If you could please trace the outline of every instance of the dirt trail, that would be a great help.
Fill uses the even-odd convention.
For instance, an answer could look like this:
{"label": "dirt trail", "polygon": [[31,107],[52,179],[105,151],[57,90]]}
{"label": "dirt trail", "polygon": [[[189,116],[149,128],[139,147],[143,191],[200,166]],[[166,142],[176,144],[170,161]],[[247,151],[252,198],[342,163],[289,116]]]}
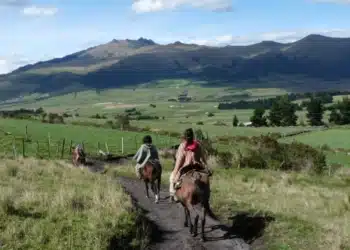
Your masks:
{"label": "dirt trail", "polygon": [[227,230],[224,230],[228,228],[208,217],[206,221],[206,230],[207,242],[200,242],[199,237],[193,238],[189,233],[188,228],[183,228],[183,210],[180,204],[168,204],[168,193],[163,187],[160,194],[160,200],[159,204],[155,204],[152,192],[150,193],[151,197],[149,200],[145,195],[144,183],[139,180],[120,177],[120,182],[124,187],[126,192],[130,194],[140,208],[146,211],[148,219],[157,225],[161,235],[159,235],[160,239],[152,245],[150,249],[154,250],[163,249],[169,250],[192,249],[208,249],[222,250],[226,249],[237,250],[246,250],[251,249],[249,245],[245,243],[243,239],[237,238]]}

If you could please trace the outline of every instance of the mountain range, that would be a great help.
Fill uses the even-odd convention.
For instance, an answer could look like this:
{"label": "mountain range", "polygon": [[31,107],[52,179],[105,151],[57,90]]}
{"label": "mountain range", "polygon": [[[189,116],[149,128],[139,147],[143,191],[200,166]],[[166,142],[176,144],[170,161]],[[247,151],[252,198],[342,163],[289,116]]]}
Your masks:
{"label": "mountain range", "polygon": [[279,43],[272,41],[265,41],[251,45],[243,46],[236,46],[214,47],[176,42],[164,45],[158,44],[151,40],[143,38],[136,40],[113,40],[108,43],[86,49],[63,57],[24,66],[6,75],[0,75],[0,98],[6,98],[34,92],[43,93],[56,93],[76,91],[84,89],[102,89],[123,87],[155,82],[168,79],[186,79],[209,86],[256,87],[277,87],[286,88],[297,91],[311,91],[329,89],[350,89],[350,38],[335,38],[312,34],[292,43]]}

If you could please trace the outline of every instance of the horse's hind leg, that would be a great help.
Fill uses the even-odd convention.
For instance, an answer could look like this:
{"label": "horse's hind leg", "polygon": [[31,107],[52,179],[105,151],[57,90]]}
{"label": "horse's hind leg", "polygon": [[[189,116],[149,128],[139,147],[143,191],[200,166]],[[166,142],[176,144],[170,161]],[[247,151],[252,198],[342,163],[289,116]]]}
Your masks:
{"label": "horse's hind leg", "polygon": [[206,240],[204,231],[206,222],[207,207],[206,206],[202,206],[201,221],[201,240],[204,242]]}
{"label": "horse's hind leg", "polygon": [[188,218],[189,220],[188,216],[187,211],[185,206],[183,206],[184,210],[184,216],[185,214],[184,219],[184,227],[188,227],[189,225],[189,224],[188,221],[189,223]]}
{"label": "horse's hind leg", "polygon": [[149,198],[149,192],[148,181],[144,181],[145,185],[146,195],[147,198]]}
{"label": "horse's hind leg", "polygon": [[190,234],[193,234],[194,229],[193,226],[191,218],[191,214],[188,208],[189,207],[184,206],[185,212],[185,220],[187,221],[187,225],[189,222],[189,228]]}
{"label": "horse's hind leg", "polygon": [[192,226],[192,220],[190,216],[191,229],[191,233],[193,237],[197,236],[198,228],[198,224],[199,216],[196,211],[192,205],[188,205],[188,210],[190,215],[192,211],[192,214],[195,214],[194,224]]}

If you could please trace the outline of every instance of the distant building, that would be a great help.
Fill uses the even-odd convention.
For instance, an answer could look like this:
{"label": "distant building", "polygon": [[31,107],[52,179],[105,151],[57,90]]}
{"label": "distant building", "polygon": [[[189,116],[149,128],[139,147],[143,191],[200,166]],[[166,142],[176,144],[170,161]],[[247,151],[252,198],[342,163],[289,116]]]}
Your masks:
{"label": "distant building", "polygon": [[241,127],[251,127],[252,126],[252,122],[240,122],[239,125]]}
{"label": "distant building", "polygon": [[188,92],[186,89],[182,94],[178,95],[178,98],[177,98],[179,102],[188,102],[192,100],[192,97],[188,96]]}

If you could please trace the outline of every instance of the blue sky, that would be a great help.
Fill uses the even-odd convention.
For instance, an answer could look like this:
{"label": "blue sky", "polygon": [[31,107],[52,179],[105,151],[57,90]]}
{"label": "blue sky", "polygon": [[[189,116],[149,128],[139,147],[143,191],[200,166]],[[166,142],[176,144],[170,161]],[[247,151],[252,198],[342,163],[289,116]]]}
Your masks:
{"label": "blue sky", "polygon": [[140,37],[150,38],[159,43],[167,43],[176,41],[191,42],[216,46],[249,44],[266,40],[273,40],[281,42],[291,42],[301,38],[311,33],[315,33],[338,37],[350,37],[350,0],[210,0],[0,0],[0,24],[3,28],[0,37],[0,73],[7,73],[22,65],[61,56],[115,39],[136,39]]}

